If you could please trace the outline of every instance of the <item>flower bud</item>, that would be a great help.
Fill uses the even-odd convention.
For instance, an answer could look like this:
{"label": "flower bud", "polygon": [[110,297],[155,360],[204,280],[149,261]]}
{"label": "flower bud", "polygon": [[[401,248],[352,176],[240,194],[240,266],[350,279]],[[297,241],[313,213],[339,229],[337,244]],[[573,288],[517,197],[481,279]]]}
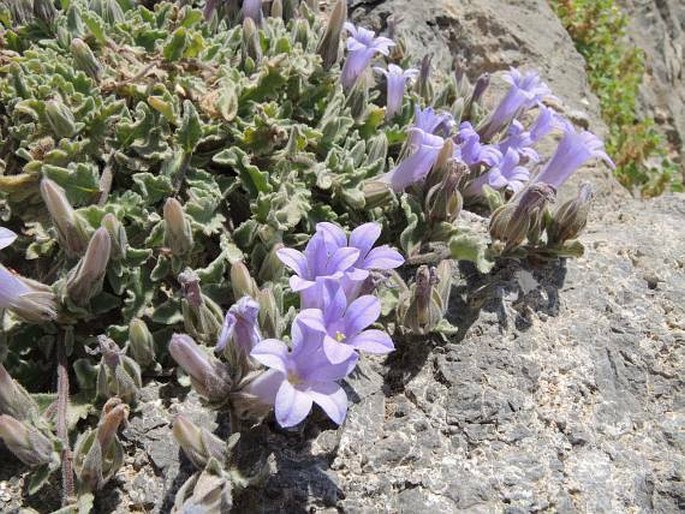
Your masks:
{"label": "flower bud", "polygon": [[434,225],[441,222],[453,223],[457,218],[463,206],[463,200],[458,188],[464,173],[464,167],[457,163],[452,163],[450,171],[446,172],[443,177],[442,181],[431,188],[426,195],[425,202],[425,208],[429,221]]}
{"label": "flower bud", "polygon": [[129,349],[134,360],[139,364],[141,368],[148,368],[154,366],[155,362],[155,350],[154,339],[145,322],[137,318],[133,318],[129,325]]}
{"label": "flower bud", "polygon": [[88,431],[80,436],[76,443],[74,451],[74,468],[76,475],[84,489],[94,491],[101,489],[117,472],[124,463],[124,452],[123,447],[117,436],[117,432],[120,426],[126,423],[130,409],[117,398],[112,398],[103,408],[100,421],[97,429]]}
{"label": "flower bud", "polygon": [[74,116],[70,109],[60,101],[56,100],[48,100],[45,105],[45,112],[47,120],[56,137],[61,138],[69,138],[75,135],[77,131]]}
{"label": "flower bud", "polygon": [[281,320],[280,311],[273,289],[266,288],[259,291],[257,298],[259,305],[259,325],[266,338],[279,338],[281,334],[280,324]]}
{"label": "flower bud", "polygon": [[126,257],[126,253],[128,244],[126,231],[121,223],[114,214],[108,213],[103,218],[100,225],[105,228],[109,234],[112,243],[111,258],[114,261],[119,261]]}
{"label": "flower bud", "polygon": [[367,154],[365,162],[366,166],[372,164],[380,160],[381,161],[385,162],[388,152],[388,139],[384,132],[381,131],[367,141]]}
{"label": "flower bud", "polygon": [[309,44],[310,37],[311,35],[310,26],[307,20],[303,18],[296,18],[294,22],[294,27],[292,31],[293,35],[293,42],[301,45],[303,49],[307,49]]}
{"label": "flower bud", "polygon": [[341,37],[344,24],[347,20],[347,0],[338,0],[335,5],[328,20],[324,34],[318,44],[316,52],[322,57],[324,69],[328,70],[339,60]]}
{"label": "flower bud", "polygon": [[432,55],[428,54],[422,59],[418,81],[417,79],[415,88],[418,94],[430,105],[434,94],[434,93],[432,84],[430,78]]}
{"label": "flower bud", "polygon": [[125,355],[124,353],[114,341],[104,336],[98,336],[99,349],[95,351],[102,355],[97,376],[97,386],[98,396],[105,398],[117,397],[127,403],[133,403],[137,400],[142,383],[140,366],[131,358]]}
{"label": "flower bud", "polygon": [[363,183],[362,190],[364,195],[366,208],[370,209],[387,205],[395,199],[395,196],[389,184],[385,182],[377,181],[368,181]]}
{"label": "flower bud", "polygon": [[208,297],[202,294],[199,284],[200,280],[197,274],[191,269],[187,269],[179,275],[178,280],[182,287],[183,297],[181,304],[186,331],[193,337],[198,339],[202,342],[209,344],[215,341],[221,327],[223,318],[223,314],[221,308],[212,300]]}
{"label": "flower bud", "polygon": [[252,18],[245,18],[243,22],[243,62],[250,58],[256,63],[260,62],[262,58],[262,51],[259,32],[257,26]]}
{"label": "flower bud", "polygon": [[77,68],[83,71],[90,77],[96,81],[100,79],[102,72],[102,68],[94,54],[88,45],[81,38],[73,38],[70,44],[70,49],[74,58],[74,61]]}
{"label": "flower bud", "polygon": [[487,73],[483,73],[478,78],[470,96],[469,96],[463,109],[463,114],[461,118],[467,120],[471,119],[473,106],[479,102],[490,83],[490,75]]}
{"label": "flower bud", "polygon": [[511,201],[495,210],[491,218],[489,229],[492,238],[506,243],[505,251],[517,247],[526,239],[531,229],[537,223],[537,219],[548,202],[553,201],[555,196],[554,188],[544,183],[535,183],[524,190]]}
{"label": "flower bud", "polygon": [[581,183],[577,196],[561,205],[554,213],[552,219],[547,228],[548,242],[549,247],[559,245],[569,240],[577,238],[580,233],[586,225],[591,203],[593,196],[592,186],[588,183]]}
{"label": "flower bud", "polygon": [[16,381],[11,377],[4,366],[0,363],[0,413],[9,415],[19,420],[26,420],[31,419],[37,416],[39,412],[38,406],[28,392]]}
{"label": "flower bud", "polygon": [[193,423],[186,417],[179,414],[175,419],[173,424],[172,433],[185,454],[194,465],[199,469],[204,469],[210,458],[215,458],[218,462],[223,463],[225,459],[226,447],[226,443],[204,428],[199,427]]}
{"label": "flower bud", "polygon": [[173,359],[180,365],[190,378],[193,388],[211,404],[219,406],[225,403],[231,390],[231,382],[228,371],[222,363],[209,357],[206,353],[202,351],[192,338],[184,334],[174,334],[169,344],[169,351]]}
{"label": "flower bud", "polygon": [[214,460],[210,460],[208,465],[202,471],[191,476],[181,487],[176,494],[173,508],[171,510],[171,514],[216,513],[227,513],[233,511],[233,481],[241,483],[242,476],[232,476],[230,480],[227,474],[223,472],[220,463]]}
{"label": "flower bud", "polygon": [[90,234],[86,224],[73,209],[66,196],[64,189],[51,180],[43,177],[40,185],[41,195],[56,228],[60,244],[69,257],[77,257],[82,255],[88,245],[90,238]]}
{"label": "flower bud", "polygon": [[283,247],[283,243],[275,243],[269,251],[261,264],[258,276],[262,283],[271,281],[276,282],[283,276],[284,267],[277,255],[277,251]]}
{"label": "flower bud", "polygon": [[354,85],[348,96],[347,104],[350,108],[351,115],[357,123],[362,123],[367,114],[369,106],[369,90],[364,76],[359,78]]}
{"label": "flower bud", "polygon": [[234,382],[238,381],[249,372],[257,367],[250,357],[250,353],[255,345],[262,339],[258,323],[260,304],[250,297],[244,296],[230,308],[226,314],[220,335],[215,350],[223,352],[233,373],[232,377]]}
{"label": "flower bud", "polygon": [[193,249],[194,243],[192,227],[190,222],[183,210],[181,205],[175,198],[169,198],[166,202],[164,206],[163,212],[165,224],[164,243],[171,251],[173,255],[180,256],[187,254]]}
{"label": "flower bud", "polygon": [[283,5],[282,0],[273,0],[270,13],[270,17],[275,18],[283,18]]}
{"label": "flower bud", "polygon": [[238,299],[244,296],[256,297],[258,292],[258,288],[247,267],[241,260],[232,264],[230,272],[231,284],[233,292],[234,298]]}
{"label": "flower bud", "polygon": [[100,227],[93,235],[89,243],[85,254],[78,263],[69,273],[66,283],[66,294],[74,304],[82,307],[88,304],[92,298],[102,291],[103,283],[111,253],[111,239],[107,229]]}
{"label": "flower bud", "polygon": [[444,307],[440,293],[435,287],[439,280],[435,268],[430,268],[426,265],[422,265],[417,270],[415,283],[412,285],[408,299],[409,303],[402,320],[405,327],[418,334],[424,334],[428,333],[434,329],[442,318],[444,311]]}
{"label": "flower bud", "polygon": [[0,415],[0,437],[11,452],[26,465],[34,467],[50,463],[54,457],[54,448],[52,442],[44,435],[36,429],[21,422],[9,415]]}

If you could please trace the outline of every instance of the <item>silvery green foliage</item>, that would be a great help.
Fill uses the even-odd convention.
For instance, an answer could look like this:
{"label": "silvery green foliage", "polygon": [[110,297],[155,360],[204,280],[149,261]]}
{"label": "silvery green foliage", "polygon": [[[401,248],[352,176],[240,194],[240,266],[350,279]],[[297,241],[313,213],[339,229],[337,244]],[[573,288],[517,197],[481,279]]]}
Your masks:
{"label": "silvery green foliage", "polygon": [[[395,324],[395,336],[436,331],[447,309],[454,259],[470,260],[486,273],[500,255],[554,258],[583,252],[576,238],[585,221],[590,193],[584,189],[576,201],[551,212],[544,201],[531,209],[518,208],[521,198],[484,187],[479,213],[499,213],[490,225],[494,240],[475,237],[458,224],[468,172],[453,159],[452,142],[443,147],[424,182],[397,193],[378,180],[411,152],[406,143],[416,108],[431,107],[475,127],[488,117],[479,101],[489,77],[471,86],[462,74],[444,80],[431,75],[429,60],[420,65],[407,55],[399,35],[396,47],[378,62],[422,69],[413,90],[409,86],[391,116],[386,116],[384,87],[367,68],[347,93],[340,84],[345,6],[339,1],[329,22],[314,13],[311,2],[273,1],[273,17],[243,19],[237,2],[148,2],[149,8],[131,1],[73,0],[60,2],[0,0],[0,105],[0,223],[20,235],[15,244],[3,249],[2,262],[23,276],[51,288],[59,301],[53,321],[34,324],[45,319],[11,311],[0,312],[0,348],[10,374],[32,391],[51,390],[56,348],[71,333],[67,349],[85,409],[69,426],[109,398],[134,404],[144,378],[174,368],[166,347],[172,332],[186,332],[206,347],[216,344],[225,311],[246,294],[260,303],[259,324],[265,337],[279,338],[294,317],[295,298],[275,252],[284,246],[302,247],[320,222],[329,221],[350,230],[370,220],[383,224],[381,241],[399,246],[408,259],[408,271],[377,279],[388,284],[385,319]],[[111,405],[100,414],[101,424],[77,436],[76,469],[82,491],[94,492],[115,474],[124,456],[116,431],[128,415],[128,407]],[[259,473],[241,483],[225,464],[212,457],[182,492],[175,508],[203,503],[204,493],[229,505],[235,488],[255,482]],[[35,418],[39,409],[24,389],[7,397],[4,413],[14,415],[29,406]],[[245,410],[262,412],[244,396]],[[29,420],[45,432],[48,421]]]}

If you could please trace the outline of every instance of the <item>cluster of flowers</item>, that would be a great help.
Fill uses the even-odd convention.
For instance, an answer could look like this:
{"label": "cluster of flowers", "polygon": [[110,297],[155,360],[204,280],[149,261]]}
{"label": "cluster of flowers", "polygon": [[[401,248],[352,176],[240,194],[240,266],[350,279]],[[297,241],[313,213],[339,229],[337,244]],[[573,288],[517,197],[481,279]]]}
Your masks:
{"label": "cluster of flowers", "polygon": [[[523,73],[515,68],[503,75],[511,88],[490,115],[476,128],[468,121],[463,121],[453,135],[456,123],[451,113],[437,113],[430,107],[421,111],[417,106],[414,125],[409,129],[408,145],[409,153],[395,168],[380,178],[396,192],[404,191],[409,186],[425,179],[437,161],[440,153],[449,138],[453,144],[453,160],[468,166],[472,179],[464,191],[466,197],[476,197],[482,194],[484,184],[496,190],[507,190],[516,193],[530,183],[545,183],[557,189],[582,165],[592,158],[602,158],[613,168],[613,163],[605,152],[602,141],[589,131],[576,131],[573,124],[543,104],[543,99],[551,97],[551,91],[534,70]],[[343,66],[341,82],[347,91],[357,82],[376,54],[388,55],[394,43],[388,38],[378,37],[371,31],[346,23],[348,56]],[[387,70],[374,68],[385,75],[387,85],[386,116],[390,118],[400,112],[407,82],[420,75],[417,69],[404,69],[391,63]],[[534,174],[530,169],[542,160],[533,146],[554,129],[563,130],[563,136],[555,153],[544,166]],[[538,112],[536,120],[526,129],[522,121],[526,112],[536,108]],[[474,95],[482,95],[488,79],[482,79],[477,85]]]}
{"label": "cluster of flowers", "polygon": [[348,239],[341,227],[326,222],[317,224],[316,232],[307,244],[304,253],[288,248],[279,249],[278,258],[295,273],[290,279],[291,289],[300,294],[301,309],[292,324],[291,333],[292,350],[282,341],[268,338],[255,345],[250,355],[269,369],[251,384],[251,392],[273,406],[278,423],[285,427],[296,425],[306,417],[314,403],[318,404],[332,420],[339,424],[344,420],[347,410],[347,395],[337,382],[350,374],[357,364],[359,351],[380,354],[391,352],[395,347],[387,332],[367,328],[376,322],[381,312],[380,300],[371,294],[363,294],[374,290],[372,271],[393,269],[403,264],[404,259],[397,251],[387,246],[373,247],[381,232],[381,225],[369,222],[354,229]]}
{"label": "cluster of flowers", "polygon": [[[341,424],[347,413],[347,395],[338,383],[353,371],[359,359],[358,351],[384,355],[394,350],[394,343],[385,331],[368,328],[378,320],[381,313],[381,302],[373,294],[377,279],[377,273],[399,267],[405,262],[399,252],[385,245],[373,248],[381,233],[381,224],[366,223],[353,230],[348,238],[344,231],[334,223],[321,222],[303,252],[290,248],[281,248],[276,255],[294,274],[289,280],[292,291],[300,294],[300,310],[292,321],[290,347],[283,341],[276,339],[263,339],[259,326],[259,302],[248,296],[241,297],[227,312],[215,350],[226,356],[232,369],[227,371],[216,363],[211,363],[189,336],[175,335],[170,345],[171,355],[190,375],[196,389],[207,398],[222,396],[221,387],[232,388],[231,382],[239,388],[241,397],[248,397],[263,405],[274,408],[277,422],[285,428],[301,423],[316,402],[335,423]],[[258,368],[258,362],[266,367],[265,371]]]}

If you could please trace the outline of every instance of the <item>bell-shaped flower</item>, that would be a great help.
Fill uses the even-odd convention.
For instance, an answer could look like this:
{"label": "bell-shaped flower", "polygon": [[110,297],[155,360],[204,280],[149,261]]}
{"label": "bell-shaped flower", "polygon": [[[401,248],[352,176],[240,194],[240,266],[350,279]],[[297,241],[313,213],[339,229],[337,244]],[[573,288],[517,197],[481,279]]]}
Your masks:
{"label": "bell-shaped flower", "polygon": [[380,181],[388,183],[395,192],[399,192],[403,191],[412,184],[422,181],[429,173],[435,164],[442,149],[445,141],[442,137],[434,135],[419,128],[415,127],[409,130],[408,149],[408,155],[400,161],[398,165],[380,178]]}
{"label": "bell-shaped flower", "polygon": [[488,141],[498,132],[508,125],[522,110],[531,108],[540,103],[543,98],[551,94],[549,87],[541,80],[539,74],[534,71],[522,72],[512,67],[509,72],[504,74],[504,78],[511,86],[507,93],[479,130],[482,140]]}
{"label": "bell-shaped flower", "polygon": [[437,112],[431,107],[420,109],[417,105],[415,108],[415,116],[414,127],[422,130],[427,133],[437,135],[444,137],[448,137],[456,124],[452,114],[445,112]]}
{"label": "bell-shaped flower", "polygon": [[263,402],[273,405],[277,422],[284,427],[292,427],[301,422],[309,413],[314,403],[320,406],[327,415],[337,424],[341,424],[346,416],[348,399],[346,393],[337,382],[349,375],[356,365],[359,356],[353,354],[349,359],[337,364],[332,364],[324,353],[323,344],[324,333],[319,330],[315,330],[302,323],[300,315],[295,318],[291,330],[292,347],[290,351],[284,342],[276,339],[266,339],[257,344],[251,353],[252,357],[270,369],[248,387],[249,393],[258,396]]}
{"label": "bell-shaped flower", "polygon": [[344,89],[349,90],[353,87],[359,78],[369,65],[375,55],[379,53],[388,56],[391,47],[395,46],[394,42],[388,38],[384,37],[377,37],[373,31],[362,27],[355,27],[352,23],[346,22],[343,27],[350,33],[346,45],[349,52],[342,69],[341,82]]}
{"label": "bell-shaped flower", "polygon": [[[321,222],[316,225],[317,234],[321,234],[330,253],[340,248],[349,247],[358,250],[359,254],[358,258],[344,274],[341,281],[349,302],[357,297],[370,271],[380,271],[394,269],[404,264],[404,258],[397,250],[387,245],[383,245],[373,248],[381,234],[382,226],[378,223],[371,222],[363,224],[356,228],[350,233],[349,240],[343,229],[333,223]],[[321,307],[321,301],[323,297],[319,294],[319,301],[314,304],[308,305],[308,307]]]}
{"label": "bell-shaped flower", "polygon": [[534,179],[536,183],[546,183],[557,189],[582,165],[593,158],[599,158],[605,161],[612,169],[616,166],[605,151],[603,142],[595,135],[588,131],[582,131],[578,132],[568,120],[563,120],[564,135],[552,157]]}
{"label": "bell-shaped flower", "polygon": [[528,169],[523,166],[519,165],[519,155],[514,149],[509,148],[500,163],[493,167],[486,173],[475,179],[469,186],[465,192],[465,196],[476,196],[481,194],[483,186],[487,184],[494,189],[499,190],[505,188],[513,192],[519,192],[530,179],[530,173]]}
{"label": "bell-shaped flower", "polygon": [[259,303],[249,296],[244,296],[230,307],[225,317],[215,350],[224,353],[231,367],[238,376],[243,377],[254,367],[250,361],[249,355],[254,346],[262,339],[258,323],[258,319],[260,308]]}
{"label": "bell-shaped flower", "polygon": [[514,120],[507,131],[507,137],[498,144],[498,148],[504,156],[511,149],[519,155],[519,159],[525,162],[531,161],[537,163],[540,159],[539,153],[531,146],[534,144],[530,131],[526,130],[523,125],[518,120]]}
{"label": "bell-shaped flower", "polygon": [[331,248],[324,240],[323,235],[317,232],[309,241],[303,253],[291,248],[282,248],[277,251],[277,256],[285,266],[294,271],[295,275],[290,277],[289,283],[292,290],[301,294],[301,307],[306,308],[316,303],[319,289],[317,285],[317,279],[323,279],[328,278],[338,280],[342,279],[344,273],[356,263],[360,254],[358,249],[347,247]]}
{"label": "bell-shaped flower", "polygon": [[480,141],[480,137],[469,121],[462,123],[455,138],[455,159],[464,163],[470,167],[476,166],[483,164],[489,166],[493,166],[500,162],[502,158],[502,153],[495,145],[483,144]]}
{"label": "bell-shaped flower", "polygon": [[407,81],[415,80],[420,70],[412,68],[405,70],[394,64],[389,64],[387,70],[376,66],[374,70],[384,75],[386,79],[387,86],[386,101],[386,111],[385,116],[388,121],[401,112],[404,95]]}
{"label": "bell-shaped flower", "polygon": [[381,330],[366,329],[377,320],[381,312],[381,303],[375,296],[369,295],[361,296],[349,304],[343,288],[339,284],[328,280],[322,289],[323,295],[323,309],[304,309],[299,316],[300,321],[311,328],[322,331],[325,335],[323,341],[323,350],[330,362],[336,364],[346,361],[354,355],[356,350],[379,354],[389,353],[394,350],[393,341],[387,333]]}
{"label": "bell-shaped flower", "polygon": [[[39,322],[47,321],[56,317],[56,303],[54,295],[47,286],[23,278],[10,272],[6,267],[0,265],[0,309],[10,309],[28,321]],[[0,227],[0,250],[12,244],[17,237],[15,233],[4,227]]]}

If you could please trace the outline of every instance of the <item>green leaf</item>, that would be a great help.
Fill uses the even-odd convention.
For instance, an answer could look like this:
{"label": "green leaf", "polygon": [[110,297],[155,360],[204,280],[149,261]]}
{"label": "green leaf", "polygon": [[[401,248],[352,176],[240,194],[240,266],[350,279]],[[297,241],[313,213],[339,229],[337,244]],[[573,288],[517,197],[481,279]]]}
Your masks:
{"label": "green leaf", "polygon": [[187,154],[191,154],[202,137],[202,127],[200,119],[196,110],[193,104],[190,100],[185,100],[183,104],[183,113],[182,122],[177,134],[177,138],[180,145]]}
{"label": "green leaf", "polygon": [[482,273],[488,273],[494,265],[494,262],[487,260],[486,255],[487,246],[483,241],[472,235],[460,234],[450,238],[449,246],[450,254],[453,259],[470,261],[474,263],[477,269]]}

